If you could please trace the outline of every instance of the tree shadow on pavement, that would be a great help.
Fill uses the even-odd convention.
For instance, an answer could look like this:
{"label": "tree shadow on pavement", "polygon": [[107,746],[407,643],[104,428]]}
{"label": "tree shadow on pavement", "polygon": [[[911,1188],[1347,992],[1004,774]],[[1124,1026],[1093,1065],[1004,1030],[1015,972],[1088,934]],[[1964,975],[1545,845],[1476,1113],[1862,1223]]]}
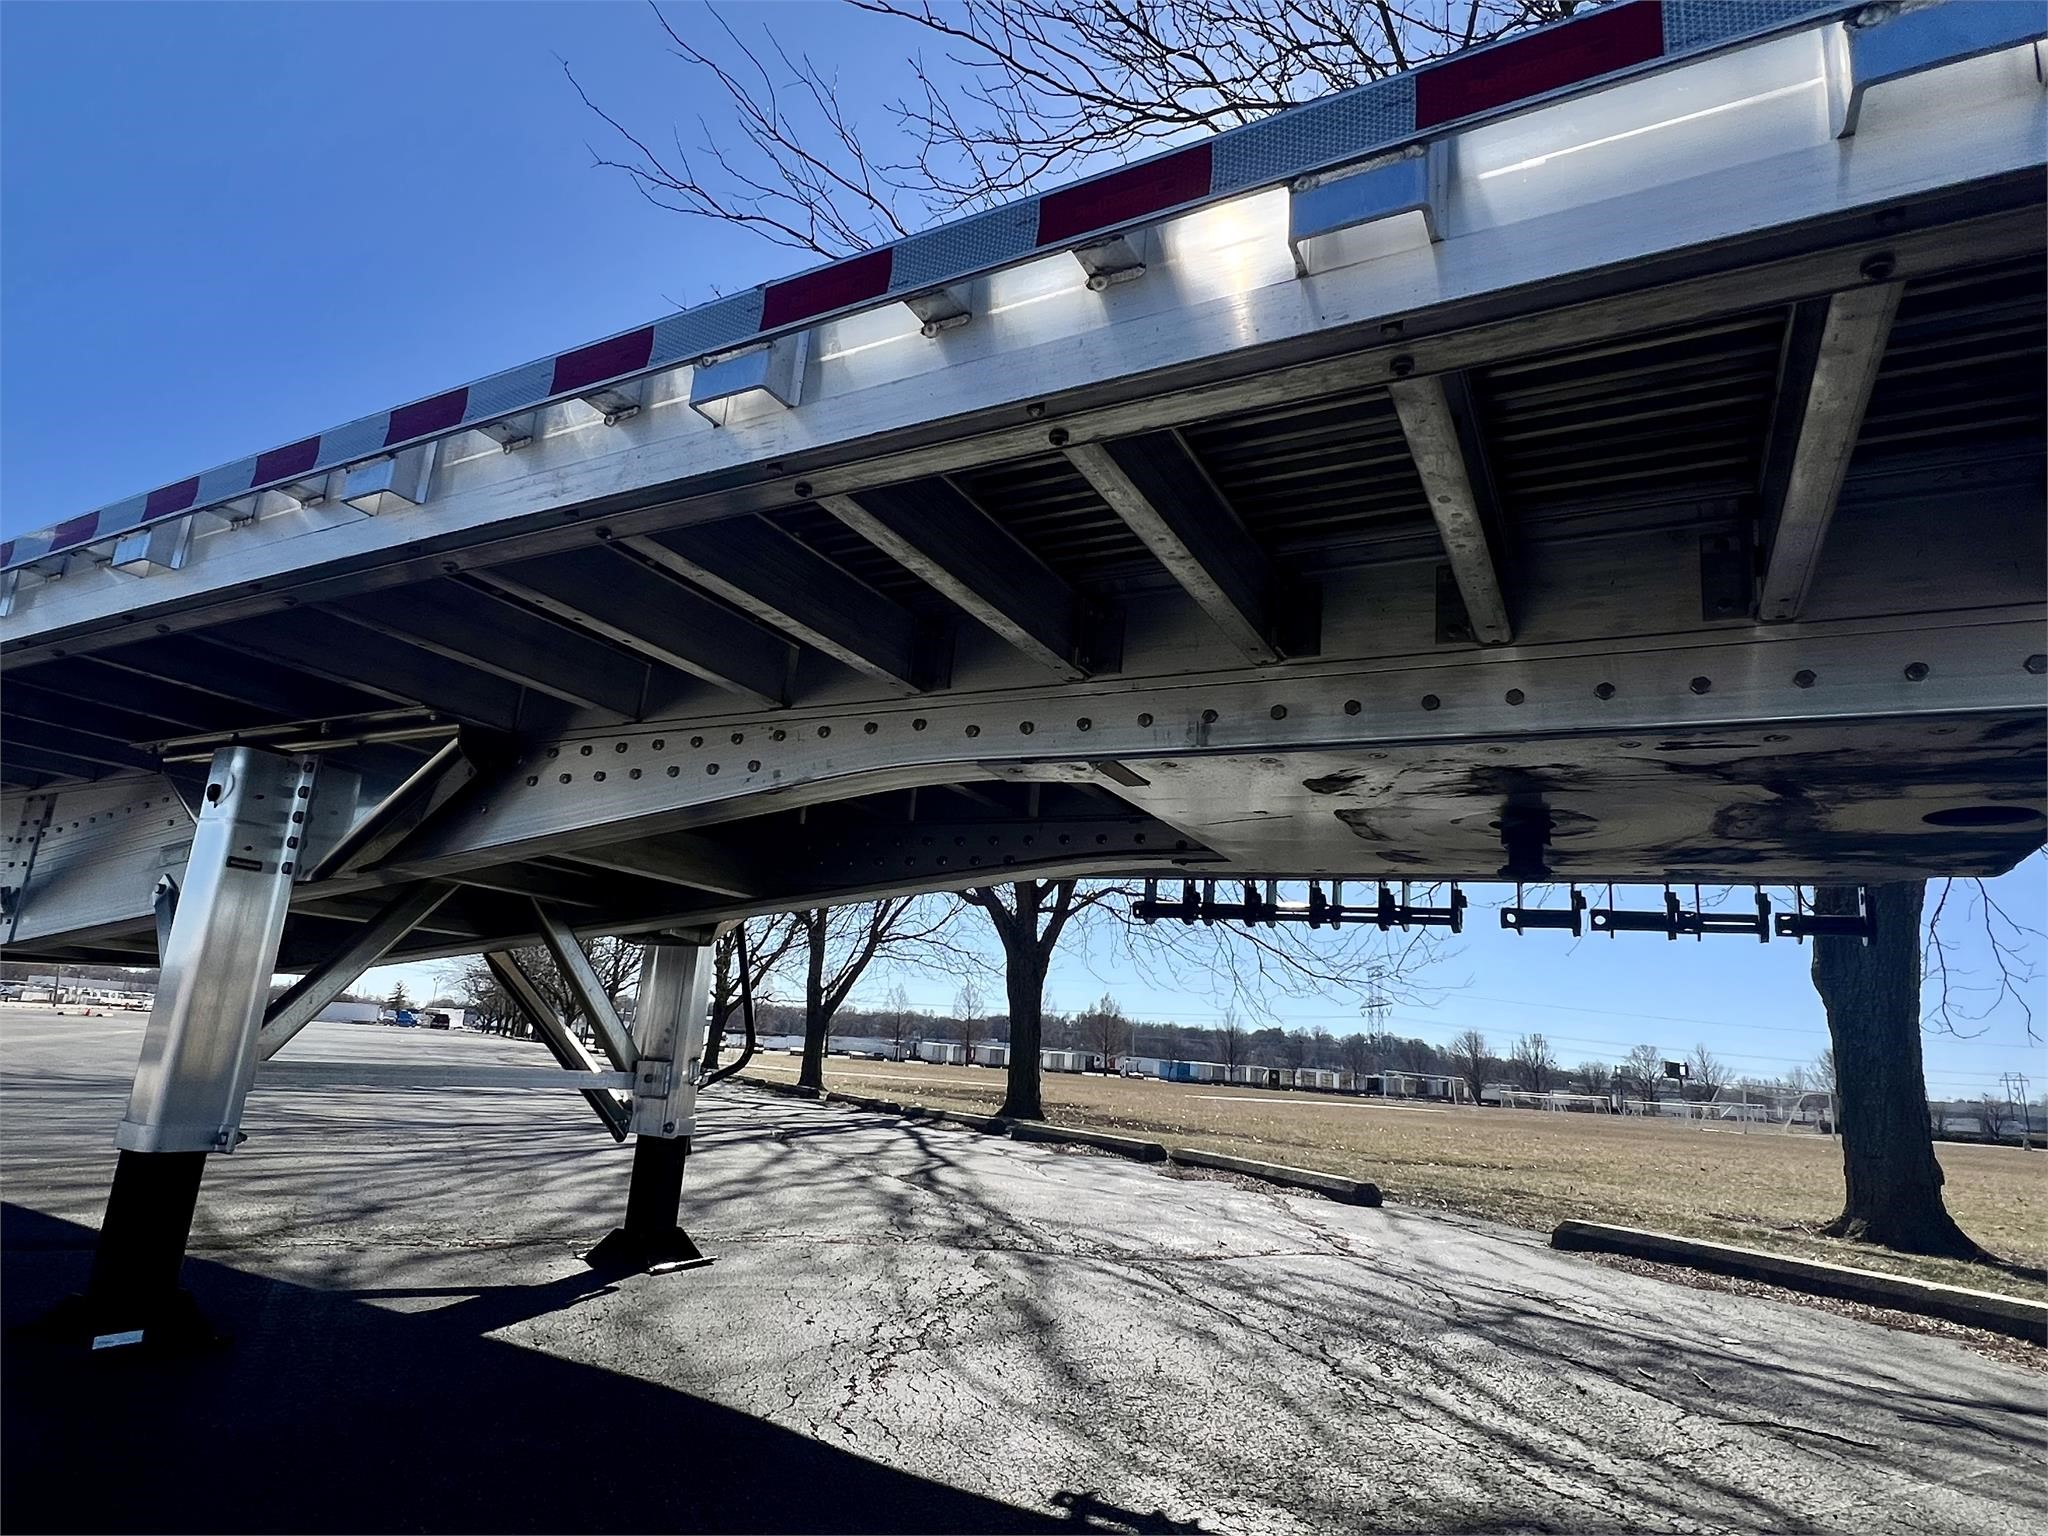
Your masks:
{"label": "tree shadow on pavement", "polygon": [[0,1428],[0,1522],[8,1531],[613,1531],[1066,1531],[1097,1526],[1091,1512],[1033,1512],[904,1473],[689,1394],[486,1337],[493,1328],[574,1305],[606,1284],[581,1272],[550,1283],[492,1288],[435,1311],[404,1313],[190,1258],[185,1281],[211,1315],[239,1324],[237,1341],[223,1351],[184,1359],[82,1354],[26,1327],[83,1282],[94,1235],[86,1228],[10,1204],[0,1205],[0,1314],[8,1330]]}

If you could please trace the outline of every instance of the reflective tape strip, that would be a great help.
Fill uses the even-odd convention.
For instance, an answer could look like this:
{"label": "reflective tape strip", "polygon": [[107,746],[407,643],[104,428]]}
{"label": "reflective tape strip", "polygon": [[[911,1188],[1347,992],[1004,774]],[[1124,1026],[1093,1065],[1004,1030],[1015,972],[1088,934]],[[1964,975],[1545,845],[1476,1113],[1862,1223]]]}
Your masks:
{"label": "reflective tape strip", "polygon": [[761,323],[763,329],[778,328],[885,295],[888,291],[893,252],[886,248],[857,255],[768,286],[764,293]]}
{"label": "reflective tape strip", "polygon": [[644,369],[650,360],[654,339],[654,326],[648,326],[561,354],[554,360],[549,394],[565,394]]}
{"label": "reflective tape strip", "polygon": [[258,455],[252,475],[251,488],[291,478],[311,472],[319,458],[321,439],[317,436]]}
{"label": "reflective tape strip", "polygon": [[180,482],[160,488],[148,494],[142,514],[146,520],[190,509],[197,497],[200,477],[194,476]]}
{"label": "reflective tape strip", "polygon": [[50,531],[48,549],[52,551],[65,549],[89,542],[97,531],[99,514],[95,511],[63,522]]}
{"label": "reflective tape strip", "polygon": [[1066,242],[1079,236],[1128,224],[1153,214],[1209,197],[1212,184],[1212,146],[1203,143],[1167,156],[1144,161],[1120,171],[1042,196],[1038,204],[1037,244],[1042,247]]}
{"label": "reflective tape strip", "polygon": [[1662,56],[1664,27],[1661,0],[1632,0],[1626,4],[1597,10],[1571,26],[1545,29],[1444,61],[1417,74],[1414,124],[1418,131],[1486,111],[1539,97]]}
{"label": "reflective tape strip", "polygon": [[451,429],[461,424],[467,407],[468,387],[464,386],[396,409],[390,413],[383,446],[390,447],[424,436]]}

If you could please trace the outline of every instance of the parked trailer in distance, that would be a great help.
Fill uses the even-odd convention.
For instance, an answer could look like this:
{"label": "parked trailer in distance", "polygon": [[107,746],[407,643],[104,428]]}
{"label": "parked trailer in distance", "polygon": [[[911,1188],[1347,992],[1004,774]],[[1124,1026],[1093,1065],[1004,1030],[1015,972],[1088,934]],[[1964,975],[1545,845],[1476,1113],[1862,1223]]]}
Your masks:
{"label": "parked trailer in distance", "polygon": [[1009,1065],[1010,1050],[1007,1045],[999,1044],[974,1045],[971,1049],[971,1064],[995,1068],[1005,1068]]}
{"label": "parked trailer in distance", "polygon": [[1292,1084],[1295,1088],[1331,1092],[1352,1092],[1352,1074],[1342,1070],[1310,1068],[1299,1068],[1294,1071]]}
{"label": "parked trailer in distance", "polygon": [[1472,1097],[1464,1079],[1447,1075],[1395,1072],[1369,1074],[1362,1079],[1360,1091],[1369,1096],[1382,1096],[1392,1098],[1417,1098],[1450,1103],[1470,1103]]}
{"label": "parked trailer in distance", "polygon": [[1292,1071],[1284,1068],[1250,1065],[1240,1065],[1230,1069],[1229,1081],[1251,1086],[1275,1089],[1292,1087]]}

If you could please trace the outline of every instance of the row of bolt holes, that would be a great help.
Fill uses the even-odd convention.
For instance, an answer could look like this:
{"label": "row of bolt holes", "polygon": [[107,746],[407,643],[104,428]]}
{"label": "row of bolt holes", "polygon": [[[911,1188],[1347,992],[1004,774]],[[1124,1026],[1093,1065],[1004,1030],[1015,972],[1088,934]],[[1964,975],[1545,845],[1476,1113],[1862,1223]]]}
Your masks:
{"label": "row of bolt holes", "polygon": [[[1907,679],[1918,683],[1931,674],[1926,663],[1914,662],[1903,670]],[[1802,668],[1792,678],[1795,686],[1805,690],[1817,684],[1817,673]],[[1711,692],[1712,680],[1704,675],[1691,678],[1688,689],[1697,696]],[[1613,698],[1617,690],[1612,683],[1602,682],[1593,689],[1594,695],[1603,701]],[[1441,707],[1441,697],[1427,693],[1419,699],[1420,708],[1431,712]],[[1508,689],[1503,698],[1509,706],[1519,706],[1527,700],[1522,689]],[[1353,698],[1344,702],[1343,711],[1348,717],[1361,713],[1362,702]],[[1273,705],[1268,714],[1274,721],[1286,719],[1289,712],[1286,705]],[[1205,725],[1214,724],[1221,718],[1215,709],[1203,710],[1200,721]],[[1147,712],[1137,715],[1137,726],[1149,729],[1155,717]],[[1092,730],[1093,722],[1089,716],[1076,719],[1076,729],[1085,732]],[[962,733],[970,739],[981,735],[981,726],[969,723]],[[1020,734],[1034,734],[1035,723],[1028,720],[1019,723]],[[929,723],[924,717],[913,718],[912,730],[924,731]],[[867,721],[862,728],[866,735],[877,734],[879,722]],[[821,724],[817,729],[818,739],[829,739],[832,727]],[[703,748],[705,738],[701,734],[690,737],[691,748]],[[771,739],[779,743],[787,738],[787,730],[772,730]],[[659,752],[667,747],[664,737],[652,740],[651,749]],[[747,772],[759,772],[763,763],[754,758],[747,763]],[[623,740],[614,745],[614,752],[624,755],[631,745]],[[731,733],[733,745],[744,744],[745,732]],[[591,756],[595,748],[587,743],[578,750],[581,756]],[[717,775],[721,764],[706,764],[706,774]],[[558,781],[565,784],[573,781],[573,774],[561,773]],[[642,778],[642,769],[629,769],[629,779]],[[601,769],[592,775],[594,781],[603,782],[607,776]],[[681,768],[671,765],[666,775],[677,778]],[[540,781],[536,774],[526,779],[527,786],[535,786]],[[549,759],[559,757],[560,748],[548,748]]]}

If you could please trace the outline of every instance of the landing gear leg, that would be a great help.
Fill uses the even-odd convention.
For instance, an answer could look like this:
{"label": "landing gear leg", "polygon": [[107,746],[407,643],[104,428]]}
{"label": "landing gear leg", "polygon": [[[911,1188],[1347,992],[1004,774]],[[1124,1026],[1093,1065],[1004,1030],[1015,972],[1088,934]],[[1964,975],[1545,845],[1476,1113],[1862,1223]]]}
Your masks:
{"label": "landing gear leg", "polygon": [[237,1146],[244,1102],[257,1066],[259,1034],[308,819],[318,762],[239,748],[223,749],[212,761],[177,904],[162,944],[161,977],[127,1107],[114,1139],[120,1151],[86,1295],[60,1307],[53,1326],[88,1339],[94,1349],[201,1344],[215,1339],[178,1281],[207,1156]]}
{"label": "landing gear leg", "polygon": [[633,1033],[639,1056],[631,1112],[636,1144],[624,1222],[585,1256],[593,1268],[661,1271],[710,1263],[678,1223],[682,1180],[694,1127],[696,1088],[706,1031],[712,964],[710,945],[659,943],[649,945],[643,964]]}

